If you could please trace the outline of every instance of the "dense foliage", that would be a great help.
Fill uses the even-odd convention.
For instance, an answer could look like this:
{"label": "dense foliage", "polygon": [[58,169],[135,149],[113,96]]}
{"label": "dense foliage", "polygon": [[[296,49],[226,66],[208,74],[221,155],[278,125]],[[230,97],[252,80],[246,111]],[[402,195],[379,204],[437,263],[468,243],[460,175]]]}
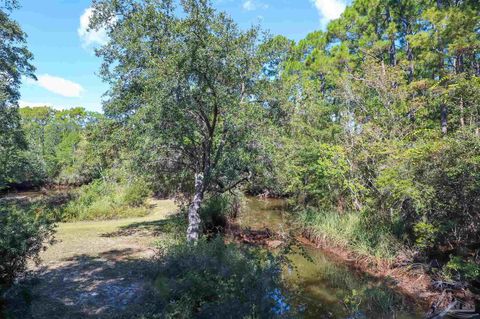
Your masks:
{"label": "dense foliage", "polygon": [[52,183],[78,185],[89,181],[98,176],[99,171],[102,167],[95,152],[100,148],[96,143],[96,126],[101,119],[100,114],[85,111],[82,107],[59,111],[48,107],[20,108],[21,123],[28,145],[27,158],[32,167],[30,178],[23,181],[31,184]]}
{"label": "dense foliage", "polygon": [[478,256],[480,217],[480,156],[480,95],[480,7],[477,1],[368,1],[356,0],[348,7],[339,19],[332,21],[325,32],[313,32],[297,44],[288,44],[283,37],[275,39],[288,45],[287,55],[281,50],[277,56],[281,61],[276,67],[277,74],[271,83],[281,93],[267,106],[281,115],[275,123],[276,133],[266,139],[277,146],[271,158],[277,168],[277,180],[305,211],[298,220],[316,235],[325,236],[365,253],[394,257],[398,244],[416,250],[426,256],[440,256],[448,261],[448,255],[463,249],[462,258],[472,265],[479,263]]}
{"label": "dense foliage", "polygon": [[[39,208],[24,208],[13,205],[8,205],[4,202],[0,202],[0,303],[7,288],[11,286],[16,278],[24,273],[27,268],[27,262],[29,259],[38,260],[38,255],[52,237],[54,224],[52,222],[52,218],[48,216],[45,211]],[[0,308],[0,316],[2,310]]]}
{"label": "dense foliage", "polygon": [[[33,166],[26,156],[27,144],[21,126],[18,108],[19,89],[22,76],[34,78],[34,67],[30,64],[32,55],[25,46],[26,35],[15,21],[11,20],[10,12],[19,6],[16,0],[1,0],[0,5],[0,157],[0,191],[10,184],[25,180],[29,174],[25,168]],[[25,209],[9,205],[3,200],[0,203],[0,316],[3,316],[3,300],[6,289],[10,287],[18,276],[25,272],[28,259],[37,258],[46,241],[51,238],[53,228],[51,220],[40,210]]]}
{"label": "dense foliage", "polygon": [[20,118],[18,112],[18,107],[19,89],[22,76],[35,78],[33,73],[35,69],[31,64],[32,55],[25,46],[26,36],[17,23],[11,19],[10,14],[12,10],[18,7],[17,1],[2,0],[0,3],[0,55],[1,59],[0,68],[0,190],[10,183],[15,182],[23,177],[24,173],[20,168],[24,165],[29,165],[23,153],[27,147],[20,124]]}
{"label": "dense foliage", "polygon": [[81,220],[100,220],[121,218],[139,216],[144,216],[148,214],[148,206],[145,201],[151,194],[150,185],[143,180],[138,178],[120,178],[121,174],[115,171],[113,174],[107,174],[100,178],[71,192],[72,199],[60,209],[58,214],[61,219],[66,221]]}

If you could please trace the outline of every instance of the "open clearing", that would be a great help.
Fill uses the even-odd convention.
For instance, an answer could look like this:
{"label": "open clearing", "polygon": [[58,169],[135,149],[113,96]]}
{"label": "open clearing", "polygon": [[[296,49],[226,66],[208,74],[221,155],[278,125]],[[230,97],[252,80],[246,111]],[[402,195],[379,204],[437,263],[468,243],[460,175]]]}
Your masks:
{"label": "open clearing", "polygon": [[177,210],[173,200],[149,200],[151,212],[147,217],[104,221],[62,223],[58,225],[56,237],[57,242],[41,254],[42,262],[39,266],[31,265],[31,274],[12,289],[8,295],[10,311],[14,318],[119,318],[119,312],[127,318],[145,311],[146,307],[143,301],[151,291],[150,286],[155,254],[155,240],[162,240],[162,227]]}

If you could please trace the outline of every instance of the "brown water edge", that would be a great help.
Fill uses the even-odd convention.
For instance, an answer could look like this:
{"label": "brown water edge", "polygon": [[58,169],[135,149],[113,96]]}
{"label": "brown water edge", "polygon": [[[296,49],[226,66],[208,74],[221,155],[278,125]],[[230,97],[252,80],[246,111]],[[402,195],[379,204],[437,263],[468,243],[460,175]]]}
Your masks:
{"label": "brown water edge", "polygon": [[[380,277],[374,272],[369,272],[361,267],[356,267],[349,255],[335,254],[334,249],[328,249],[324,246],[317,246],[303,236],[296,236],[302,248],[310,257],[312,261],[304,258],[300,252],[288,255],[293,267],[285,270],[283,275],[289,291],[293,297],[293,306],[303,309],[303,318],[344,318],[351,317],[353,313],[371,318],[423,318],[426,304],[419,303],[419,299],[404,293],[397,285],[395,278],[389,277]],[[279,199],[261,199],[253,197],[249,197],[244,211],[236,221],[231,230],[236,240],[247,244],[260,245],[271,248],[275,248],[279,246],[282,235],[291,232],[294,228],[287,212],[285,200]]]}
{"label": "brown water edge", "polygon": [[[304,244],[311,246],[321,250],[334,260],[345,264],[356,271],[369,275],[381,281],[390,288],[399,292],[420,308],[426,312],[430,309],[432,304],[440,300],[442,293],[431,289],[432,278],[421,269],[409,269],[408,266],[396,266],[389,262],[359,255],[351,251],[347,248],[331,244],[327,239],[311,235],[308,231],[304,231],[302,235],[296,238]],[[446,306],[448,303],[448,298],[444,298],[446,303],[439,304],[436,306]]]}

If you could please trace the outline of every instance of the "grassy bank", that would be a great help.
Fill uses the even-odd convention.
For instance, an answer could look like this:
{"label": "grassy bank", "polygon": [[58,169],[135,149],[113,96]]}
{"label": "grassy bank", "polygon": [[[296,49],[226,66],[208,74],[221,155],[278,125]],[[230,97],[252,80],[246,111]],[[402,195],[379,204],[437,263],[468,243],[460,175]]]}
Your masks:
{"label": "grassy bank", "polygon": [[[414,248],[407,246],[393,235],[393,231],[377,223],[369,223],[360,213],[346,213],[326,212],[311,210],[305,210],[296,214],[296,221],[307,243],[310,243],[330,254],[335,258],[361,272],[383,280],[386,285],[395,290],[399,291],[426,310],[431,310],[432,306],[439,309],[446,308],[452,300],[456,300],[466,308],[473,308],[476,298],[474,290],[468,286],[468,280],[472,280],[471,274],[479,271],[475,267],[462,261],[457,257],[451,255],[449,261],[440,266],[432,266],[431,261]],[[459,261],[455,265],[453,261]],[[466,276],[470,274],[470,279]]]}
{"label": "grassy bank", "polygon": [[308,209],[301,212],[296,216],[296,220],[300,227],[313,239],[328,241],[331,245],[343,247],[362,255],[388,260],[392,260],[396,258],[400,252],[406,249],[386,228],[380,225],[370,223],[358,213],[342,213],[318,211],[312,209]]}

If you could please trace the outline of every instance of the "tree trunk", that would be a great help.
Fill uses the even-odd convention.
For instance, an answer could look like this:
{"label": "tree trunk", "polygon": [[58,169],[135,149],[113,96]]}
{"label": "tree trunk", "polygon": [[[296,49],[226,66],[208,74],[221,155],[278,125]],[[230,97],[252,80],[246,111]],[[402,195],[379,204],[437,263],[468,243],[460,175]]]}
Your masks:
{"label": "tree trunk", "polygon": [[440,107],[441,121],[441,129],[443,134],[447,134],[448,128],[448,110],[446,104],[443,102],[442,102]]}
{"label": "tree trunk", "polygon": [[414,63],[413,58],[414,60],[413,54],[413,50],[409,41],[407,41],[407,59],[409,63],[408,70],[408,83],[410,84],[414,79]]}
{"label": "tree trunk", "polygon": [[461,112],[460,119],[460,124],[461,128],[464,128],[465,127],[464,110],[464,106],[463,97],[461,97],[460,100],[460,114]]}
{"label": "tree trunk", "polygon": [[199,212],[201,204],[203,200],[204,190],[204,175],[198,172],[195,176],[195,190],[193,200],[189,207],[188,212],[188,222],[187,237],[187,241],[191,242],[195,242],[199,239],[200,233],[201,224],[201,220]]}

